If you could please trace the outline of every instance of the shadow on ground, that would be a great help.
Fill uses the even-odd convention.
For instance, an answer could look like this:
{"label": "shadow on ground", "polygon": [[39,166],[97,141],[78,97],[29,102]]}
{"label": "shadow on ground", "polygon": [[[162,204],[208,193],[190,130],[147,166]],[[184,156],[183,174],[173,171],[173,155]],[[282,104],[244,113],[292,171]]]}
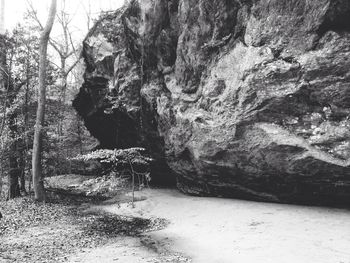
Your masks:
{"label": "shadow on ground", "polygon": [[103,197],[89,197],[82,195],[64,193],[59,190],[56,191],[52,189],[48,193],[48,201],[45,203],[39,203],[34,201],[28,197],[18,198],[13,200],[0,202],[0,210],[3,214],[3,218],[0,221],[0,262],[66,262],[69,255],[79,252],[85,249],[95,248],[103,246],[112,242],[116,238],[126,236],[135,237],[145,232],[166,227],[167,221],[160,218],[145,219],[136,217],[127,217],[99,211],[84,212],[85,208],[93,204],[98,204],[107,199]]}

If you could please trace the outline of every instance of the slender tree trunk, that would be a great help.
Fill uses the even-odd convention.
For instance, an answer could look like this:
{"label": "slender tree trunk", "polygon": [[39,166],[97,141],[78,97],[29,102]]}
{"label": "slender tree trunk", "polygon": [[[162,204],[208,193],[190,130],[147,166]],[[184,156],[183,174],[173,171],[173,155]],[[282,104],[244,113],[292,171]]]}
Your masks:
{"label": "slender tree trunk", "polygon": [[[18,132],[18,128],[16,122],[16,114],[12,114],[12,116],[10,116],[9,123],[10,137],[11,143],[10,141],[9,163],[9,168],[8,179],[9,187],[8,198],[11,199],[20,196],[19,180],[20,172],[18,160],[18,145],[16,136]],[[13,101],[13,99],[10,100]]]}
{"label": "slender tree trunk", "polygon": [[[9,134],[9,157],[8,162],[9,160],[9,166],[8,179],[9,187],[8,198],[11,199],[20,196],[20,192],[19,181],[20,174],[19,157],[20,157],[18,135],[19,131],[18,130],[17,119],[18,115],[16,111],[10,115],[8,120]],[[14,87],[9,78],[8,80],[9,97],[7,100],[8,106],[9,108],[16,98],[17,93],[14,89]]]}
{"label": "slender tree trunk", "polygon": [[[5,124],[5,114],[6,110],[7,94],[7,81],[8,75],[7,77],[6,56],[6,50],[5,39],[3,35],[5,33],[4,26],[4,0],[1,0],[0,5],[0,59],[0,92],[6,94],[3,110],[3,114],[1,123],[0,132],[1,148],[3,148],[4,144],[3,132]],[[4,156],[2,152],[0,161],[1,171],[0,178],[3,174],[4,170],[3,164]],[[1,195],[2,187],[2,179],[0,182],[0,193]]]}
{"label": "slender tree trunk", "polygon": [[33,187],[36,201],[45,201],[45,191],[43,181],[41,158],[42,144],[42,138],[44,119],[45,113],[46,91],[46,80],[47,58],[47,49],[49,38],[51,32],[55,17],[56,12],[57,0],[52,0],[48,19],[46,24],[41,34],[40,41],[40,50],[39,73],[39,92],[38,105],[36,119],[34,138],[33,147],[32,166],[33,178]]}
{"label": "slender tree trunk", "polygon": [[[8,123],[9,131],[9,154],[8,158],[9,164],[8,181],[9,185],[8,198],[11,199],[20,196],[19,178],[21,173],[19,162],[20,152],[19,153],[18,130],[17,120],[18,114],[13,112],[9,117]],[[8,82],[8,89],[10,93],[8,100],[8,107],[10,107],[12,102],[15,101],[16,93],[12,84]]]}
{"label": "slender tree trunk", "polygon": [[[28,105],[29,95],[29,81],[26,84],[25,94],[25,98],[24,102],[22,116],[23,114],[23,133],[24,133],[22,145],[22,149],[20,152],[20,187],[21,194],[27,195],[27,193],[25,185],[26,182],[25,177],[26,171],[27,161],[26,157],[28,152],[28,137],[27,137],[29,113]],[[27,60],[26,71],[26,78],[29,80],[29,60]]]}
{"label": "slender tree trunk", "polygon": [[[9,186],[8,197],[10,199],[21,196],[20,191],[18,180],[19,178],[19,171],[20,171],[17,166],[18,162],[17,163],[16,157],[10,157],[10,167],[11,165],[10,170],[8,176],[8,182]],[[17,168],[12,168],[15,167]]]}
{"label": "slender tree trunk", "polygon": [[19,168],[19,177],[20,187],[19,187],[21,195],[27,195],[25,184],[25,173],[26,161],[25,159],[26,151],[23,146],[23,148],[19,151],[19,158],[18,162]]}

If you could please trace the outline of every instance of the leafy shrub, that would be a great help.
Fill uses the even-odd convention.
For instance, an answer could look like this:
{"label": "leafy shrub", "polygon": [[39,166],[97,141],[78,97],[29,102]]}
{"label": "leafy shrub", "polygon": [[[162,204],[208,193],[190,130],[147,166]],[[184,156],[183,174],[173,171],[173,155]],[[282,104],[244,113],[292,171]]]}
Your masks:
{"label": "leafy shrub", "polygon": [[[97,150],[83,155],[79,155],[71,159],[76,160],[81,160],[85,162],[94,161],[96,160],[105,165],[105,168],[108,173],[113,176],[118,177],[121,179],[126,178],[130,178],[132,182],[132,205],[134,205],[134,196],[135,186],[137,185],[139,190],[146,186],[151,179],[149,169],[151,163],[153,159],[145,155],[145,148],[129,148],[127,149],[114,149],[116,150],[103,149]],[[105,185],[106,191],[112,186],[108,185]]]}

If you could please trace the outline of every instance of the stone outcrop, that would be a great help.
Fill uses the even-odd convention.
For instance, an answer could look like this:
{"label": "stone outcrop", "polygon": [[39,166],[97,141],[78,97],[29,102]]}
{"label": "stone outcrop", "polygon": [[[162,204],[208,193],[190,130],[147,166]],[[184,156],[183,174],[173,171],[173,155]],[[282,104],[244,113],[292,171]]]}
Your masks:
{"label": "stone outcrop", "polygon": [[153,154],[157,161],[154,168],[156,179],[176,177],[179,189],[190,194],[234,197],[277,202],[327,204],[350,204],[350,2],[346,0],[230,0],[132,0],[116,12],[107,14],[98,21],[85,40],[83,53],[86,66],[85,81],[73,104],[84,119],[87,127],[104,148],[141,146],[145,147]]}

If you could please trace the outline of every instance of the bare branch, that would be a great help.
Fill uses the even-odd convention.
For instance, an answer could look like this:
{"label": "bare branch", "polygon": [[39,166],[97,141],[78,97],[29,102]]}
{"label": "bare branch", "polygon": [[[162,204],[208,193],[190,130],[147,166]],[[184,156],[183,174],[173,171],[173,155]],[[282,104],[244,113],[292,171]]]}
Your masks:
{"label": "bare branch", "polygon": [[38,24],[41,30],[45,29],[44,28],[39,19],[37,15],[37,11],[35,10],[33,5],[31,1],[32,0],[26,0],[31,12],[29,13],[30,17],[32,17]]}
{"label": "bare branch", "polygon": [[[26,0],[28,5],[30,9],[30,11],[29,16],[37,23],[40,28],[40,30],[44,30],[44,28],[37,15],[37,11],[35,10],[33,5],[31,1],[30,0]],[[56,50],[60,57],[64,56],[59,46],[60,46],[59,43],[51,38],[49,40],[50,45]]]}
{"label": "bare branch", "polygon": [[50,60],[48,60],[49,62],[50,63],[58,69],[60,69],[60,66],[59,66],[54,62]]}
{"label": "bare branch", "polygon": [[78,63],[80,61],[81,57],[80,55],[79,58],[66,70],[66,74],[68,75]]}

